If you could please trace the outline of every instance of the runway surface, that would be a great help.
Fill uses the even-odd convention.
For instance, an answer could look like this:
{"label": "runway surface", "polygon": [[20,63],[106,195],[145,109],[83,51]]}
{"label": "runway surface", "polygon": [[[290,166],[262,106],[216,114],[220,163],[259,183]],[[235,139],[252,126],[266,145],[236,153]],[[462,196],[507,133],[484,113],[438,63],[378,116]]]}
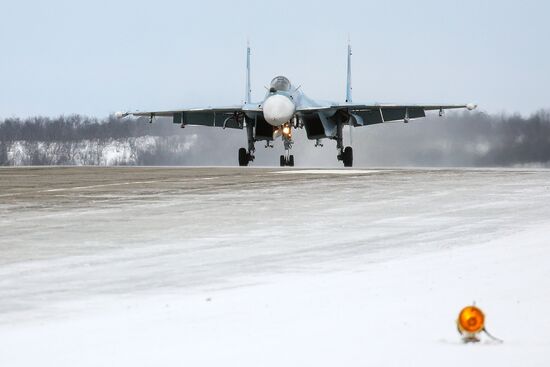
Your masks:
{"label": "runway surface", "polygon": [[[0,356],[0,365],[108,365],[199,365],[364,364],[372,361],[382,365],[410,364],[459,365],[474,360],[507,366],[527,361],[524,365],[549,365],[550,356],[550,318],[544,310],[550,307],[550,272],[547,265],[550,233],[550,170],[353,169],[345,170],[246,168],[151,168],[47,167],[43,168],[0,168],[0,344],[8,348]],[[461,346],[453,324],[459,309],[474,300],[492,309],[488,317],[495,332],[508,341],[502,345]]]}

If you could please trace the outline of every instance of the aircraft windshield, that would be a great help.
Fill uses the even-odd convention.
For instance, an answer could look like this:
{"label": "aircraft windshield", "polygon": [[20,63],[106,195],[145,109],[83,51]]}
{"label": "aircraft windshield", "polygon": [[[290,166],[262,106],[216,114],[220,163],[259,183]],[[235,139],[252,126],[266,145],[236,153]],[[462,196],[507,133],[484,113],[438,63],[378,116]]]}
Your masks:
{"label": "aircraft windshield", "polygon": [[276,91],[289,91],[291,87],[290,81],[285,77],[283,76],[276,76],[271,82],[271,89],[275,90]]}

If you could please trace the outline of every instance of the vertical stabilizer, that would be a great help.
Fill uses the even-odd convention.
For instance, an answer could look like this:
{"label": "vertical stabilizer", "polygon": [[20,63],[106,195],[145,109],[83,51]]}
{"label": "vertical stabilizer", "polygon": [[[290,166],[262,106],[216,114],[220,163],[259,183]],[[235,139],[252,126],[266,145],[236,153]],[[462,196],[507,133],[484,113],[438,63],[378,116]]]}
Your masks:
{"label": "vertical stabilizer", "polygon": [[351,104],[352,100],[352,96],[351,65],[351,57],[352,53],[351,44],[350,40],[348,39],[347,63],[347,73],[346,94],[346,102]]}
{"label": "vertical stabilizer", "polygon": [[251,43],[247,42],[247,51],[246,72],[246,84],[245,99],[245,103],[250,103],[251,101],[251,94],[250,73],[250,55],[251,53],[250,48],[250,44]]}

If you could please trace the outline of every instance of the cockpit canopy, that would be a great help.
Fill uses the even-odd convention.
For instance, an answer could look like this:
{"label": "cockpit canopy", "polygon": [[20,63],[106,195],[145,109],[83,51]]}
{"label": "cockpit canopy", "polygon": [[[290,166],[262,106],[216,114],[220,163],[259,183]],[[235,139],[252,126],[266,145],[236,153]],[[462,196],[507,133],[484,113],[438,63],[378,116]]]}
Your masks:
{"label": "cockpit canopy", "polygon": [[270,91],[274,92],[277,91],[290,91],[291,87],[291,83],[290,82],[286,77],[282,76],[278,76],[272,79],[270,86]]}

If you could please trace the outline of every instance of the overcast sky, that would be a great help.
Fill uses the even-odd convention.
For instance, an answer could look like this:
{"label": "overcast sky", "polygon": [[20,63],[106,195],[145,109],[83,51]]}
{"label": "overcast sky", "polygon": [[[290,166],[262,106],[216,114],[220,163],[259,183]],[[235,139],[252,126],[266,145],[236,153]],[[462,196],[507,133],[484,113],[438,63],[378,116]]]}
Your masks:
{"label": "overcast sky", "polygon": [[286,75],[310,97],[340,101],[344,99],[346,41],[349,32],[353,46],[354,102],[452,103],[475,102],[487,112],[519,112],[527,115],[541,108],[550,108],[550,1],[473,1],[324,1],[306,2],[281,0],[273,1],[142,1],[138,0],[48,1],[0,1],[0,117],[81,113],[102,117],[117,110],[152,109],[236,104],[243,101],[246,38],[250,38],[253,49],[252,59],[253,97],[260,100],[271,78],[278,74]]}

